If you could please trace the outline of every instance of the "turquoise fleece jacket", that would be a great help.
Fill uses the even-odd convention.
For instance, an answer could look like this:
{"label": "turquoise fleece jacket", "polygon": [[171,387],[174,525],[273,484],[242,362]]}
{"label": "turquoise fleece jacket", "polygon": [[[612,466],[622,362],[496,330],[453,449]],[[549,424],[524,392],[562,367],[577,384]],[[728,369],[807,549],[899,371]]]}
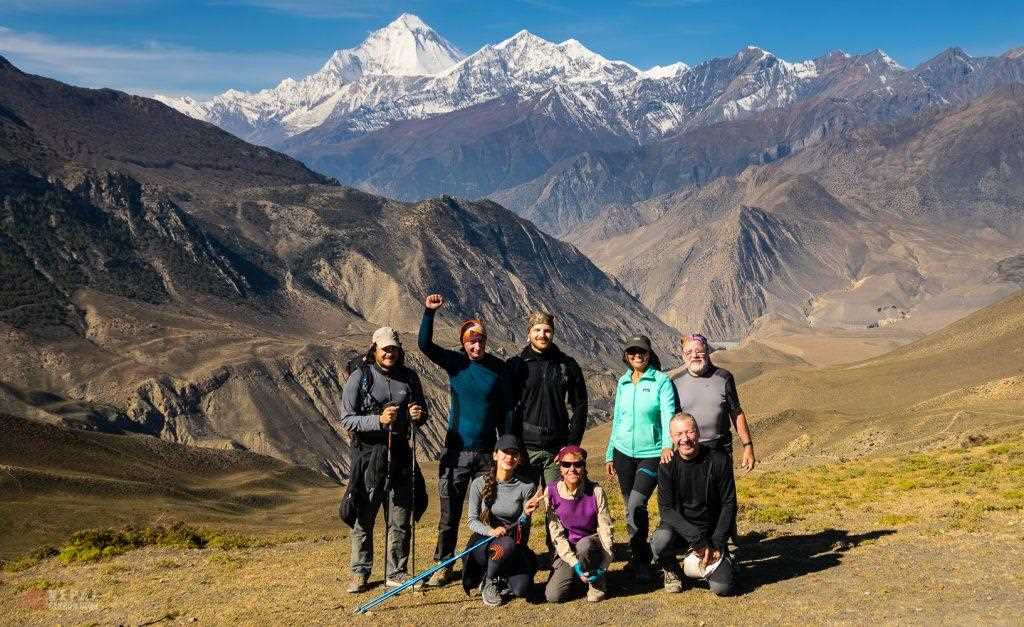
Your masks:
{"label": "turquoise fleece jacket", "polygon": [[611,461],[615,448],[628,457],[638,458],[659,457],[663,448],[672,448],[669,432],[669,423],[675,411],[675,399],[673,385],[668,375],[650,366],[643,374],[636,385],[632,383],[632,371],[628,371],[619,379],[616,392],[611,432],[606,454],[606,461]]}

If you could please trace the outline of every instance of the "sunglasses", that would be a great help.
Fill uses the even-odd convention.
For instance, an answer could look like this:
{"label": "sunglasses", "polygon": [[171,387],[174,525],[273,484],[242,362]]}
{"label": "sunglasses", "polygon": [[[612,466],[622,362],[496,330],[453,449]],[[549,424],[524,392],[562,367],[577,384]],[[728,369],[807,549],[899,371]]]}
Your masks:
{"label": "sunglasses", "polygon": [[509,456],[514,457],[520,457],[521,455],[520,451],[519,451],[515,449],[502,449],[501,452]]}
{"label": "sunglasses", "polygon": [[581,469],[585,467],[585,462],[581,461],[573,462],[563,461],[559,463],[561,467],[566,469],[571,468]]}
{"label": "sunglasses", "polygon": [[649,352],[643,349],[632,348],[627,350],[626,349],[626,354],[630,356],[645,356]]}

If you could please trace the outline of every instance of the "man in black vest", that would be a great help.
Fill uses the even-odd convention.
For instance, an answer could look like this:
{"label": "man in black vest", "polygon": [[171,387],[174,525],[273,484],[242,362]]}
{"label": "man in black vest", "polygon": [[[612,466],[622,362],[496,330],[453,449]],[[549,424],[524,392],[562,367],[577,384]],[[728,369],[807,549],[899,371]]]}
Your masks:
{"label": "man in black vest", "polygon": [[517,396],[506,432],[519,436],[526,447],[530,472],[538,484],[557,482],[560,475],[554,456],[563,446],[580,445],[586,426],[588,411],[588,399],[586,386],[581,369],[575,359],[565,354],[553,343],[554,319],[549,313],[537,311],[530,315],[528,325],[528,344],[520,354],[509,359],[507,363],[512,390]]}

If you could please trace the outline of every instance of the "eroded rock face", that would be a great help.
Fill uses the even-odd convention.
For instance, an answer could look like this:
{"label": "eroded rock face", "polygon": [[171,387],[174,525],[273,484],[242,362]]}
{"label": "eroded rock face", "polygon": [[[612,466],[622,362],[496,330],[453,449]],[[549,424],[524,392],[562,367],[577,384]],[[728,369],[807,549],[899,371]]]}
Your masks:
{"label": "eroded rock face", "polygon": [[136,388],[127,403],[127,415],[141,431],[183,444],[216,448],[240,449],[274,457],[315,469],[337,480],[345,478],[351,444],[337,426],[344,375],[336,355],[321,348],[307,347],[288,357],[245,362],[219,368],[205,378],[193,381],[169,377],[147,380]]}

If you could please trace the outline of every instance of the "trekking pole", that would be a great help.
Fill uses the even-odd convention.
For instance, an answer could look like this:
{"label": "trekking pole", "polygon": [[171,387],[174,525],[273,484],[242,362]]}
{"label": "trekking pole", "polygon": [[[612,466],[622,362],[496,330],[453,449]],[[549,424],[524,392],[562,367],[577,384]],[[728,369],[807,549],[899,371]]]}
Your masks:
{"label": "trekking pole", "polygon": [[382,604],[391,598],[398,595],[402,592],[441,569],[451,564],[479,548],[494,540],[494,537],[488,536],[461,552],[441,562],[437,563],[411,578],[401,585],[388,591],[381,595],[355,608],[354,612],[358,614],[363,614],[372,609]]}
{"label": "trekking pole", "polygon": [[412,517],[410,533],[411,547],[411,565],[410,570],[416,573],[416,549],[415,545],[416,531],[416,485],[417,471],[416,444],[417,426],[415,421],[412,421],[412,435],[411,439],[412,447],[412,469],[411,492],[412,496],[411,513]]}
{"label": "trekking pole", "polygon": [[384,542],[384,566],[385,584],[389,575],[388,570],[388,566],[390,554],[390,509],[392,501],[391,496],[391,481],[392,459],[391,453],[392,437],[391,425],[388,425],[387,430],[386,477],[385,475],[384,510],[385,533]]}

